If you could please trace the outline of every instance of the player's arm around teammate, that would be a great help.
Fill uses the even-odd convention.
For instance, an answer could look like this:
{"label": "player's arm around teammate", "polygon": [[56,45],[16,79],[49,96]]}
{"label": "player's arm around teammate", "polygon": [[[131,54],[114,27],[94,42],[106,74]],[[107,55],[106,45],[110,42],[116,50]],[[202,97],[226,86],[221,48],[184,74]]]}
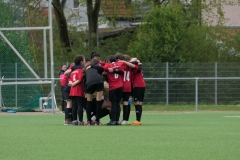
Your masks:
{"label": "player's arm around teammate", "polygon": [[133,77],[132,81],[133,85],[133,93],[134,101],[136,116],[136,121],[130,124],[131,125],[141,125],[142,107],[142,103],[144,98],[145,88],[146,86],[141,69],[141,63],[138,61],[134,61],[135,67],[133,70]]}
{"label": "player's arm around teammate", "polygon": [[[82,84],[83,78],[83,68],[85,61],[85,60],[84,56],[80,55],[79,55],[75,57],[74,61],[75,65],[72,69],[71,75],[69,79],[69,85],[71,88],[69,96],[71,97],[73,105],[72,108],[73,124],[76,125],[82,125],[84,124],[83,119],[83,113],[84,99],[84,95],[83,82]],[[79,118],[79,121],[77,121],[77,114]]]}

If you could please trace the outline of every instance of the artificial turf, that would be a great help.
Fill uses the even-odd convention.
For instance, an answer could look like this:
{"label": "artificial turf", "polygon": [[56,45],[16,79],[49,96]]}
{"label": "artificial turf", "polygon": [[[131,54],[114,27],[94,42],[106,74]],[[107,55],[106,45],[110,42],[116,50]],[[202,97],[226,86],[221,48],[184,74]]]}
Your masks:
{"label": "artificial turf", "polygon": [[[87,160],[89,159],[106,160],[110,159],[115,160],[135,159],[133,160],[154,160],[158,159],[167,160],[198,160],[209,159],[214,160],[239,159],[240,155],[239,149],[240,147],[240,112],[202,112],[198,113],[192,112],[161,113],[157,112],[146,113],[144,112],[142,118],[142,126],[63,126],[64,115],[60,114],[21,115],[17,113],[0,115],[0,160],[32,159],[82,159]],[[103,124],[108,122],[108,116],[102,119]],[[132,112],[131,117],[132,122],[136,118]]]}

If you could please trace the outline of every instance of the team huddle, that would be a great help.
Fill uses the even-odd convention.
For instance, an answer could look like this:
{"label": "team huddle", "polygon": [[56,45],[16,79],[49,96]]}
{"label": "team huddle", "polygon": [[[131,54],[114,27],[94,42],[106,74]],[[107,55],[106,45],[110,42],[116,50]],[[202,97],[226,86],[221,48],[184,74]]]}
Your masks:
{"label": "team huddle", "polygon": [[[64,101],[66,101],[65,116],[64,125],[103,125],[100,121],[102,117],[109,115],[110,120],[106,125],[141,125],[142,107],[142,102],[143,102],[146,84],[143,78],[141,63],[137,58],[131,58],[130,56],[119,53],[105,58],[105,62],[100,61],[100,54],[94,51],[91,55],[91,60],[81,55],[76,56],[73,63],[65,71],[61,81],[61,89]],[[133,98],[136,115],[136,121],[131,123],[129,121],[131,102]],[[87,119],[84,123],[83,119],[83,115],[85,109],[87,117]],[[120,120],[121,106],[122,103],[123,113],[122,120]]]}

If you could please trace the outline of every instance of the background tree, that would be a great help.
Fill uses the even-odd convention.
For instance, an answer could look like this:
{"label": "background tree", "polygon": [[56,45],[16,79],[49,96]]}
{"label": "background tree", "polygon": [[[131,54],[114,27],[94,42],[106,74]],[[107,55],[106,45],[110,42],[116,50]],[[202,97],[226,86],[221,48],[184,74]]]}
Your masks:
{"label": "background tree", "polygon": [[59,32],[59,37],[62,44],[62,46],[64,50],[65,53],[65,51],[69,52],[71,51],[71,47],[69,38],[67,22],[65,17],[64,14],[62,7],[62,4],[61,3],[65,2],[63,1],[60,3],[60,0],[52,0],[52,4],[54,8],[54,11],[55,15],[58,28]]}
{"label": "background tree", "polygon": [[131,56],[132,55],[139,57],[144,61],[152,61],[156,62],[165,61],[163,62],[170,61],[179,61],[180,57],[178,54],[182,37],[185,30],[184,26],[183,15],[181,8],[176,5],[174,6],[170,6],[161,8],[157,6],[150,11],[149,15],[145,18],[143,23],[138,30],[136,40],[130,44],[128,52]]}
{"label": "background tree", "polygon": [[[175,1],[173,0],[166,6],[167,2],[163,0],[153,6],[149,12],[146,12],[145,18],[137,31],[136,39],[129,46],[128,53],[139,57],[144,61],[180,62],[195,61],[202,62],[225,61],[235,61],[238,59],[235,55],[239,52],[232,46],[236,46],[233,42],[233,34],[229,34],[229,29],[224,28],[224,23],[228,20],[224,17],[223,6],[226,5],[232,5],[231,1],[224,1],[216,0],[206,1],[194,0],[190,2]],[[210,26],[214,24],[216,27]]]}
{"label": "background tree", "polygon": [[96,36],[98,28],[98,20],[100,8],[101,2],[101,0],[87,0],[87,8],[88,24],[88,36],[89,50],[91,51],[93,47],[93,46],[97,46],[97,36]]}
{"label": "background tree", "polygon": [[[131,2],[126,0],[120,1],[113,0],[109,1],[99,1],[81,0],[81,4],[85,5],[88,3],[90,19],[93,18],[89,25],[88,37],[85,36],[84,32],[79,32],[77,27],[73,26],[68,26],[68,35],[72,42],[71,47],[72,53],[68,57],[72,58],[76,54],[83,54],[89,56],[90,51],[97,50],[104,55],[114,54],[116,52],[127,52],[132,56],[136,56],[140,57],[142,61],[164,61],[175,62],[198,61],[211,61],[238,60],[233,56],[237,54],[237,46],[233,39],[238,39],[237,35],[233,38],[233,34],[228,34],[222,25],[225,20],[221,4],[230,4],[229,1],[220,0],[213,0],[205,2],[204,0],[192,0],[190,4],[187,0],[184,4],[183,2],[178,0],[167,1],[165,0],[160,1],[148,0],[142,2],[136,1]],[[134,34],[125,33],[110,39],[102,39],[100,37],[98,48],[97,45],[97,29],[99,21],[99,10],[97,11],[100,6],[103,13],[105,7],[110,7],[112,12],[108,12],[109,20],[110,24],[113,26],[117,19],[127,13],[130,16],[124,15],[125,19],[143,22],[143,24],[137,31],[135,41],[132,40]],[[61,44],[55,35],[54,46],[55,58],[64,60],[64,56],[58,55],[62,52],[61,47],[62,41]],[[213,23],[213,19],[217,19],[218,27],[219,28],[207,26]],[[126,4],[127,8],[123,9],[121,6],[122,1]],[[38,23],[33,20],[37,17],[32,16],[31,24]],[[143,6],[151,6],[145,10],[142,9]],[[84,45],[87,39],[90,45]],[[39,43],[34,45],[37,48],[42,43]],[[137,15],[143,15],[141,18],[137,19]],[[218,40],[220,40],[225,43],[218,43]],[[36,12],[36,9],[32,9],[32,12]],[[131,43],[126,51],[128,43]],[[37,40],[32,37],[33,42]],[[54,21],[53,26],[57,25]],[[57,31],[55,27],[53,32]],[[107,16],[104,12],[102,15]],[[233,45],[236,49],[232,49]],[[125,12],[129,10],[132,12]],[[226,53],[231,52],[231,54]]]}

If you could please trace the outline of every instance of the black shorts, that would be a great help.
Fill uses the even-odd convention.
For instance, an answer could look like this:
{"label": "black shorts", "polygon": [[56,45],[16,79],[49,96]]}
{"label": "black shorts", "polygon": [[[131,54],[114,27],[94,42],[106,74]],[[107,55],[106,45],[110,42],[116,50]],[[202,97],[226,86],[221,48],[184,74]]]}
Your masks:
{"label": "black shorts", "polygon": [[143,88],[133,88],[133,92],[134,102],[140,101],[138,102],[143,102],[144,99],[145,87],[141,87]]}
{"label": "black shorts", "polygon": [[103,91],[104,89],[104,85],[102,81],[101,83],[97,83],[87,87],[86,92],[88,94],[93,94],[95,92]]}
{"label": "black shorts", "polygon": [[122,87],[112,90],[109,91],[109,99],[112,103],[112,101],[120,102],[122,98],[123,88],[124,87]]}
{"label": "black shorts", "polygon": [[130,96],[131,92],[123,92],[123,97],[122,95],[123,101],[128,101]]}
{"label": "black shorts", "polygon": [[68,95],[70,94],[64,91],[64,87],[62,86],[61,85],[61,90],[63,95],[63,99],[64,101],[69,100],[71,100],[71,97]]}

